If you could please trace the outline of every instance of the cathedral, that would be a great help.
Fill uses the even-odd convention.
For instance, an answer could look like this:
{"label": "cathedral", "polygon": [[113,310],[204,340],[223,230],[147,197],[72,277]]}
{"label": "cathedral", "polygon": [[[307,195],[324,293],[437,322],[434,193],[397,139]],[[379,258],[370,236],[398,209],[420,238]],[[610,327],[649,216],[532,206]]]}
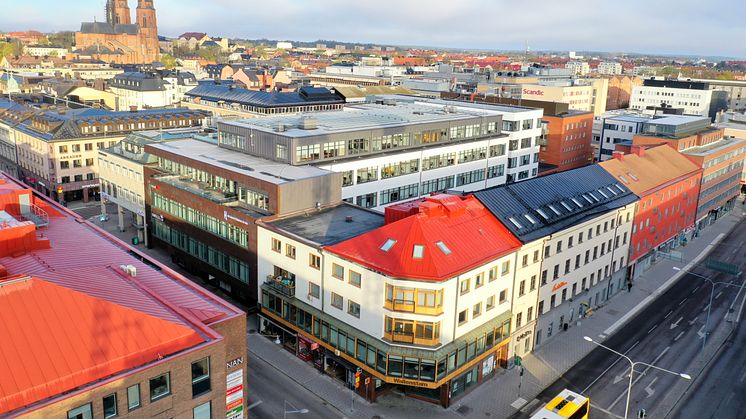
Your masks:
{"label": "cathedral", "polygon": [[132,23],[128,0],[107,0],[106,11],[106,22],[83,22],[80,31],[75,33],[76,52],[82,55],[87,55],[103,61],[120,64],[132,64],[151,63],[159,59],[159,46],[157,28],[156,11],[153,4],[153,0],[138,0],[136,12],[136,23]]}

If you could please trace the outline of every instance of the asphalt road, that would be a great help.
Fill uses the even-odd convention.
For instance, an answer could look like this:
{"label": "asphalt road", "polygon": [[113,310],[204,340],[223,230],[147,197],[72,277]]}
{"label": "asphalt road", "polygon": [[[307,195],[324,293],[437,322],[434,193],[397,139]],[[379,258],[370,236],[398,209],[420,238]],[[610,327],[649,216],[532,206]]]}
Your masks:
{"label": "asphalt road", "polygon": [[[656,300],[613,335],[604,340],[596,336],[590,337],[609,347],[628,356],[635,362],[647,363],[679,373],[695,373],[689,370],[691,362],[699,356],[705,331],[705,320],[712,288],[709,283],[698,277],[687,274]],[[565,388],[582,393],[591,399],[591,418],[615,418],[624,416],[629,378],[630,362],[602,348],[598,347],[538,396],[543,405]],[[640,365],[635,365],[629,417],[636,417],[639,409],[649,409],[664,398],[668,389],[683,378]],[[743,243],[746,232],[746,223],[742,222],[707,257],[740,265],[742,270],[746,270],[746,248]],[[724,318],[728,308],[734,301],[738,293],[737,287],[715,286],[713,306],[708,330],[714,329]],[[691,270],[719,282],[740,281],[730,275],[719,273],[706,269],[703,263]],[[724,380],[714,375],[711,384],[731,387],[740,380],[741,376],[737,375]],[[742,375],[746,354],[732,354],[742,360],[730,365]],[[577,345],[594,345],[581,339]],[[526,418],[530,416],[518,413],[513,418]],[[730,416],[711,416],[723,419]],[[692,418],[706,418],[710,416],[696,416]],[[708,411],[708,407],[702,407],[702,411]]]}
{"label": "asphalt road", "polygon": [[283,418],[285,400],[290,403],[287,410],[294,410],[309,409],[307,414],[288,414],[287,419],[326,419],[343,418],[340,412],[277,370],[266,362],[250,353],[247,374],[247,381],[250,389],[247,401],[247,417],[254,419],[272,419]]}

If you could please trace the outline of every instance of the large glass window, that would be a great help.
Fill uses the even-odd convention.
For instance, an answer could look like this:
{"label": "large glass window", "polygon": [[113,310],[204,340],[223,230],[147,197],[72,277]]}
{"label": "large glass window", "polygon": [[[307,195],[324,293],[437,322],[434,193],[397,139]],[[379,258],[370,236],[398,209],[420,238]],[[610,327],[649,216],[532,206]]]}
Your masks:
{"label": "large glass window", "polygon": [[140,387],[139,383],[134,385],[127,388],[127,394],[128,410],[133,410],[141,406],[140,397]]}
{"label": "large glass window", "polygon": [[405,200],[411,198],[417,197],[418,195],[419,184],[413,184],[385,190],[380,192],[380,205],[384,205],[390,203]]}
{"label": "large glass window", "polygon": [[193,415],[194,419],[211,419],[211,402],[209,401],[201,405],[197,406],[193,409]]}
{"label": "large glass window", "polygon": [[90,403],[87,404],[68,411],[68,419],[92,419],[93,417],[92,412],[92,408]]}
{"label": "large glass window", "polygon": [[111,418],[117,416],[117,400],[116,393],[103,397],[103,413],[105,419]]}
{"label": "large glass window", "polygon": [[149,380],[150,392],[150,400],[154,401],[170,394],[170,373],[165,373]]}
{"label": "large glass window", "polygon": [[192,380],[192,396],[196,397],[211,390],[210,377],[210,358],[206,357],[191,364]]}

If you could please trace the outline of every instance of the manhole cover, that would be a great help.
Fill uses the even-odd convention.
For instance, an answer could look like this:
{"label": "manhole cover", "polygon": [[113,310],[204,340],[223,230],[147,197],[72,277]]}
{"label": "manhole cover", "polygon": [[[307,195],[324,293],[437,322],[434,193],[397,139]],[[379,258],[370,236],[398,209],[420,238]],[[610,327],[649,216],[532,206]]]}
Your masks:
{"label": "manhole cover", "polygon": [[249,329],[248,332],[250,334],[255,334],[256,332],[256,330],[254,329]]}
{"label": "manhole cover", "polygon": [[463,415],[468,415],[472,410],[470,407],[461,405],[462,406],[455,410],[460,414]]}

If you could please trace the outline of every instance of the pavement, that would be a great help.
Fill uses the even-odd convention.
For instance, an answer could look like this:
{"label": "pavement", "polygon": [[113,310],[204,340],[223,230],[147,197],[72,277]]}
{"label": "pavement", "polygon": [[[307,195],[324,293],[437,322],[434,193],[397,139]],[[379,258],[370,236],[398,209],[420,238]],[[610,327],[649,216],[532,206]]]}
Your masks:
{"label": "pavement", "polygon": [[[266,377],[282,376],[283,380],[292,380],[294,387],[305,389],[312,396],[303,400],[293,399],[293,405],[299,409],[308,408],[310,413],[302,415],[304,419],[333,417],[369,419],[448,418],[507,418],[521,411],[528,412],[538,409],[541,405],[537,397],[542,391],[554,383],[595,348],[585,342],[583,336],[591,336],[602,342],[655,300],[653,296],[658,296],[684,275],[673,270],[674,265],[685,270],[700,261],[744,217],[738,205],[735,210],[701,232],[698,237],[680,249],[685,262],[661,260],[636,280],[631,292],[620,292],[581,323],[573,323],[567,331],[563,331],[534,352],[523,358],[524,376],[520,377],[517,368],[510,370],[499,370],[495,376],[470,392],[446,409],[391,393],[378,398],[377,402],[372,404],[355,395],[340,382],[315,370],[312,366],[283,349],[278,348],[272,340],[255,333],[247,334],[250,357],[249,368],[257,361],[270,368],[263,372],[257,387],[268,385]],[[247,413],[252,417],[279,417],[279,413],[263,412],[261,406],[270,398],[278,400],[290,394],[287,387],[284,394],[265,393],[264,400],[254,398]],[[116,236],[128,242],[132,235],[131,231],[119,232],[114,219],[102,223],[94,215],[91,220]],[[168,255],[160,249],[144,249],[156,259],[173,266]],[[176,266],[176,270],[204,286],[204,282]],[[251,316],[247,332],[258,330],[255,318]],[[712,341],[723,341],[721,337],[714,330]],[[680,394],[687,390],[688,385],[678,384]],[[206,286],[212,291],[224,297],[218,288]]]}

